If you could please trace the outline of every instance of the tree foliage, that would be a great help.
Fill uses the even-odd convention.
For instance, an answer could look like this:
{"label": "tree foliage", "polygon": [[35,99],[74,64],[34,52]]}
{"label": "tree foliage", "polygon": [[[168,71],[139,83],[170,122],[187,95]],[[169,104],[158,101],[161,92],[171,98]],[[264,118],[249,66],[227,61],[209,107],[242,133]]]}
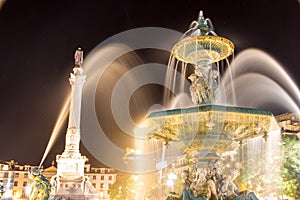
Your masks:
{"label": "tree foliage", "polygon": [[283,181],[282,185],[284,193],[284,194],[288,196],[296,199],[300,199],[300,141],[296,140],[295,137],[289,136],[283,136],[282,139],[282,144],[283,158],[282,173]]}
{"label": "tree foliage", "polygon": [[114,184],[110,186],[109,191],[110,199],[115,200],[126,200],[141,199],[145,199],[146,197],[149,199],[154,199],[153,196],[157,196],[160,194],[157,194],[158,190],[158,186],[157,179],[158,177],[156,173],[142,174],[137,175],[126,173],[119,173],[117,179],[117,180]]}
{"label": "tree foliage", "polygon": [[127,200],[135,199],[134,192],[133,193],[134,183],[134,176],[130,174],[119,174],[115,183],[110,186],[109,191],[110,198],[113,200],[118,200],[125,199],[123,200],[129,199]]}

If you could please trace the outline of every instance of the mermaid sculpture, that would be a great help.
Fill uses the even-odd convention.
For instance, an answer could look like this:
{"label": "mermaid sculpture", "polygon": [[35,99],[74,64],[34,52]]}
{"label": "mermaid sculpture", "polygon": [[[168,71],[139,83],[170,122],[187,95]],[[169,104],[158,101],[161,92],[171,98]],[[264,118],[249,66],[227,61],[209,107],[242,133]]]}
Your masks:
{"label": "mermaid sculpture", "polygon": [[210,167],[204,168],[199,167],[195,169],[195,177],[193,181],[190,181],[189,176],[189,171],[187,170],[183,171],[182,176],[183,184],[180,193],[177,194],[172,192],[167,198],[167,200],[176,200],[180,199],[185,200],[259,200],[253,192],[244,191],[240,191],[234,181],[238,177],[240,173],[239,169],[232,169],[229,174],[225,177],[223,177],[222,172],[222,165],[219,161],[215,161],[217,162],[212,163]]}
{"label": "mermaid sculpture", "polygon": [[193,191],[191,189],[191,183],[192,183],[189,179],[189,172],[188,170],[184,170],[181,175],[183,181],[183,185],[182,185],[180,193],[178,194],[171,192],[167,198],[167,200],[182,200],[180,199],[187,200],[206,200],[205,198],[199,197],[199,198],[194,196]]}

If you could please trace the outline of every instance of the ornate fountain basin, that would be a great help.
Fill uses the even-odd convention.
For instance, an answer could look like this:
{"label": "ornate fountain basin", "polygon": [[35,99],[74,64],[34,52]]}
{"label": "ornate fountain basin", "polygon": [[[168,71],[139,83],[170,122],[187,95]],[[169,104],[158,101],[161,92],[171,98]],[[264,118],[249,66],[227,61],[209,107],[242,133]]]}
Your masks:
{"label": "ornate fountain basin", "polygon": [[234,46],[232,42],[225,38],[218,36],[196,36],[192,37],[188,37],[182,40],[175,44],[172,50],[172,55],[177,58],[177,59],[186,63],[189,63],[197,65],[204,61],[202,60],[207,60],[206,64],[210,64],[224,59],[228,57],[232,54],[234,50]]}
{"label": "ornate fountain basin", "polygon": [[275,118],[271,112],[264,110],[260,110],[251,108],[233,107],[217,105],[200,105],[200,106],[154,112],[150,114],[144,124],[145,128],[144,129],[147,133],[148,138],[156,139],[166,143],[173,142],[177,142],[180,148],[184,148],[186,152],[193,152],[203,150],[208,150],[220,153],[231,151],[235,149],[245,141],[256,137],[267,136],[267,134],[280,128]]}

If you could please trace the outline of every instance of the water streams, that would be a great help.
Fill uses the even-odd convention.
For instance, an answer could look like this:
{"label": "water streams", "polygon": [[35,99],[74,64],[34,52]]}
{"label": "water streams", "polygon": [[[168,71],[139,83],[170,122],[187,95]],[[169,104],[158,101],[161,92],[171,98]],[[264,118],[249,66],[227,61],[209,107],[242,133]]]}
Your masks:
{"label": "water streams", "polygon": [[39,165],[39,169],[41,167],[48,154],[56,140],[58,136],[58,134],[63,130],[61,130],[63,126],[65,121],[66,121],[69,111],[70,98],[70,94],[69,94],[66,99],[56,122],[50,137],[50,139],[47,145],[46,149],[44,153],[41,161]]}
{"label": "water streams", "polygon": [[[237,105],[247,107],[266,108],[276,114],[284,112],[294,112],[300,116],[300,111],[299,107],[300,103],[300,92],[295,83],[281,65],[276,60],[266,53],[258,49],[248,49],[238,54],[238,55],[232,62],[230,67],[231,71],[227,70],[222,79],[227,96],[227,103],[230,105]],[[234,86],[234,91],[232,88],[232,81]],[[256,98],[252,98],[254,94]],[[232,93],[233,90],[236,94]],[[236,97],[236,103],[234,100]]]}

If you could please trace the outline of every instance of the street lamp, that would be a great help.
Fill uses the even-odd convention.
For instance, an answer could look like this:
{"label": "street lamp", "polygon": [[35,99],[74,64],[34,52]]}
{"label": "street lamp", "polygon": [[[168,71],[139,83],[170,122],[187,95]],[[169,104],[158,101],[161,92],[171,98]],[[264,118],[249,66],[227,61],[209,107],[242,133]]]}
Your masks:
{"label": "street lamp", "polygon": [[171,192],[175,192],[173,191],[174,189],[174,183],[177,178],[177,175],[172,172],[171,171],[168,175],[167,185],[171,187]]}

